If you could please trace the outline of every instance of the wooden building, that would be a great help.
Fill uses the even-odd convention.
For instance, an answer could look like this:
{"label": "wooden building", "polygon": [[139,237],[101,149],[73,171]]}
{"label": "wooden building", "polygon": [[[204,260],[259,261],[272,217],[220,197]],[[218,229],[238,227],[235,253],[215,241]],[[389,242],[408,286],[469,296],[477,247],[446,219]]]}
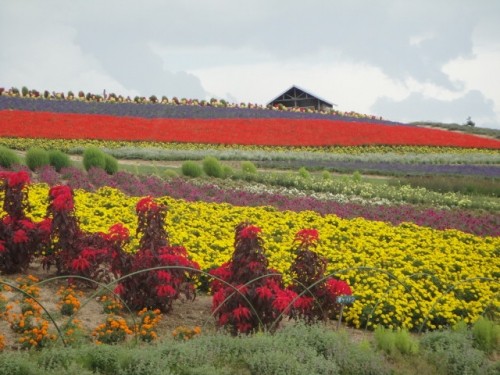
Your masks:
{"label": "wooden building", "polygon": [[278,96],[273,100],[268,103],[268,106],[276,106],[281,104],[286,107],[304,108],[324,111],[332,109],[335,104],[329,102],[298,87],[294,85]]}

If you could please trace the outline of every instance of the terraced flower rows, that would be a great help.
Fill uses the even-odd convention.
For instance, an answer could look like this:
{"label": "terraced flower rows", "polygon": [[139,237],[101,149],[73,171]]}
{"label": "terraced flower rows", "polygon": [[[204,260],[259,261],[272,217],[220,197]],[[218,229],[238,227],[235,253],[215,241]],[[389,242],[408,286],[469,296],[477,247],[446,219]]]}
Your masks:
{"label": "terraced flower rows", "polygon": [[185,142],[223,144],[297,146],[325,146],[334,145],[351,146],[371,144],[398,145],[422,145],[491,148],[500,150],[500,141],[478,137],[466,134],[452,133],[440,130],[394,125],[388,132],[386,125],[366,122],[362,123],[345,121],[290,119],[279,118],[267,119],[260,118],[250,119],[204,119],[190,118],[175,119],[169,118],[153,119],[99,115],[66,114],[12,110],[14,111],[0,111],[0,137],[26,137],[66,139],[89,139],[139,141]]}
{"label": "terraced flower rows", "polygon": [[[455,207],[472,207],[470,199],[451,194],[433,194],[432,204],[456,208],[438,210],[425,207],[394,205],[394,201],[385,201],[383,208],[370,206],[366,201],[378,198],[377,193],[360,189],[358,195],[365,200],[356,207],[345,204],[333,204],[308,197],[294,198],[275,194],[263,195],[203,185],[184,185],[183,195],[177,196],[164,184],[151,180],[151,192],[131,183],[127,188],[103,178],[105,187],[95,192],[80,190],[76,192],[76,211],[83,229],[90,232],[105,232],[118,218],[134,234],[136,223],[134,207],[139,198],[130,196],[108,186],[118,186],[132,195],[154,194],[169,207],[168,228],[172,245],[184,245],[194,261],[207,271],[227,261],[233,249],[234,225],[246,220],[261,227],[271,267],[287,274],[293,258],[292,247],[293,236],[301,228],[316,228],[320,234],[321,244],[318,251],[329,260],[329,272],[349,282],[358,299],[346,312],[347,322],[356,327],[381,325],[413,329],[434,329],[453,324],[461,319],[471,323],[484,313],[498,319],[500,266],[497,261],[499,248],[497,202],[494,198],[485,201],[494,204],[489,213],[463,210]],[[439,168],[421,167],[419,156],[410,155],[413,150],[425,150],[416,154],[435,153],[427,163],[450,169],[450,154],[459,149],[471,157],[461,156],[462,165],[451,167],[453,173],[497,177],[499,140],[452,132],[368,119],[350,119],[345,117],[255,109],[126,104],[8,98],[0,96],[0,134],[3,143],[20,144],[14,137],[29,138],[49,144],[65,143],[65,147],[80,147],[82,140],[112,148],[131,147],[138,149],[153,142],[163,148],[166,142],[179,142],[184,150],[196,143],[201,150],[237,147],[239,151],[265,152],[312,151],[326,154],[324,160],[312,155],[313,163],[325,168],[334,153],[366,153],[370,148],[396,154],[401,151],[411,163],[414,170],[430,168],[434,174]],[[45,215],[48,186],[40,184],[30,188],[31,216],[38,221]],[[73,175],[70,183],[89,190],[92,183]],[[286,160],[301,161],[302,155],[286,155]],[[403,186],[397,193],[407,198],[410,190]],[[137,239],[129,245],[129,252],[137,251]],[[439,230],[451,227],[478,234],[469,234],[455,230]],[[387,170],[398,164],[392,160]],[[445,157],[436,156],[443,150]]]}
{"label": "terraced flower rows", "polygon": [[[266,207],[240,207],[224,204],[190,202],[164,197],[159,200],[169,206],[167,221],[171,243],[184,245],[202,270],[208,270],[227,261],[232,251],[234,226],[245,219],[262,227],[270,265],[279,271],[287,272],[294,256],[290,251],[294,234],[301,228],[313,227],[318,230],[322,241],[318,251],[329,260],[329,271],[348,281],[359,298],[346,314],[347,321],[357,327],[374,324],[415,329],[423,327],[433,329],[454,323],[460,319],[473,321],[486,311],[495,311],[498,307],[498,286],[496,282],[500,273],[500,268],[496,260],[500,237],[479,237],[452,230],[442,231],[421,227],[408,223],[397,226],[363,219],[343,220],[334,215],[322,216],[312,211],[294,212],[279,212]],[[77,213],[83,229],[93,232],[104,232],[119,218],[133,233],[135,229],[134,207],[139,198],[128,197],[116,189],[104,188],[95,193],[78,190],[75,197]],[[36,185],[30,189],[30,202],[33,207],[32,216],[40,218],[45,214],[48,186]],[[133,242],[130,251],[138,244]]]}

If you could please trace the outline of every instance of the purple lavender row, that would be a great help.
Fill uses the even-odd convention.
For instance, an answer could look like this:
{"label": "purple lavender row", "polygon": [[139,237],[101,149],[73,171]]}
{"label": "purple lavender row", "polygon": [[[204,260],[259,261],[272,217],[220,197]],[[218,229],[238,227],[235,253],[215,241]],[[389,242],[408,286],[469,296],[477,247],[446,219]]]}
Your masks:
{"label": "purple lavender row", "polygon": [[79,169],[73,168],[63,169],[61,175],[57,174],[52,167],[45,167],[40,174],[40,180],[52,185],[60,183],[62,177],[66,179],[71,187],[93,191],[104,186],[114,187],[131,196],[167,196],[188,201],[199,201],[219,203],[227,203],[239,206],[271,206],[281,211],[288,210],[297,212],[307,210],[315,211],[323,215],[334,214],[345,219],[360,217],[370,220],[382,221],[396,225],[406,222],[412,222],[418,225],[441,230],[448,229],[455,229],[480,236],[500,236],[500,215],[485,213],[474,213],[470,211],[457,209],[452,210],[422,209],[412,205],[375,206],[319,200],[311,197],[292,197],[285,195],[269,193],[252,193],[239,190],[222,189],[214,185],[207,184],[200,187],[180,178],[166,181],[153,176],[136,176],[130,173],[121,171],[112,176],[99,169],[92,169],[87,173]]}
{"label": "purple lavender row", "polygon": [[311,113],[275,110],[260,108],[218,107],[195,105],[169,105],[157,103],[124,103],[102,102],[90,102],[74,100],[51,100],[0,96],[0,110],[14,109],[19,110],[62,113],[89,114],[94,114],[124,117],[153,118],[170,118],[227,119],[243,118],[247,119],[264,118],[311,119],[338,120],[357,122],[370,122],[387,125],[400,125],[415,126],[385,120],[350,117],[332,114]]}
{"label": "purple lavender row", "polygon": [[296,169],[303,167],[311,169],[323,169],[340,172],[353,171],[358,171],[362,173],[378,173],[402,175],[462,175],[489,177],[500,177],[500,166],[490,165],[475,165],[469,164],[449,165],[427,164],[410,164],[383,162],[343,161],[309,160],[295,160],[293,161],[267,161],[255,162],[261,168],[281,168],[292,167]]}

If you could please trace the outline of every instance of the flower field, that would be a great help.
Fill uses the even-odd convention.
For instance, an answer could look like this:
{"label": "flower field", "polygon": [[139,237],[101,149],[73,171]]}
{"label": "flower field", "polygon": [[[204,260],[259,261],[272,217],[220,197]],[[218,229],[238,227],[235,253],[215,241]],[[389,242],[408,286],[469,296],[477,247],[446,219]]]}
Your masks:
{"label": "flower field", "polygon": [[[262,311],[261,323],[272,325],[285,315],[313,320],[336,317],[340,306],[334,299],[339,293],[356,296],[354,303],[343,310],[343,320],[354,328],[404,328],[415,332],[449,327],[460,321],[473,324],[483,314],[498,321],[500,308],[499,296],[500,206],[498,194],[480,195],[433,191],[406,185],[374,184],[362,181],[359,172],[404,176],[445,176],[481,178],[496,186],[500,172],[500,143],[497,139],[397,123],[375,118],[334,113],[329,114],[200,103],[137,98],[132,102],[115,97],[87,99],[84,94],[72,99],[6,96],[0,89],[0,145],[24,151],[34,146],[79,154],[88,146],[97,146],[120,159],[165,160],[200,160],[210,155],[233,162],[254,161],[259,168],[303,169],[303,177],[286,172],[240,173],[237,178],[161,178],[157,176],[137,176],[128,172],[107,173],[102,169],[61,168],[43,167],[30,173],[25,166],[1,172],[0,269],[7,273],[24,272],[35,258],[59,274],[95,279],[104,268],[115,279],[152,266],[185,266],[191,270],[159,270],[120,282],[114,291],[135,311],[146,307],[169,314],[173,301],[183,292],[189,300],[195,287],[213,294],[213,311],[220,326],[231,325],[233,334],[252,332],[259,324],[245,303],[250,297]],[[316,287],[329,314],[312,309],[313,298],[303,295],[296,277],[308,273],[326,278]],[[116,315],[93,333],[100,343],[124,340],[128,329],[123,319]],[[250,277],[238,275],[238,259],[246,258],[242,273],[250,270],[265,280],[253,286],[245,285]],[[298,254],[316,259],[317,272],[297,263]],[[149,322],[160,319],[150,311],[144,335],[152,341],[157,333],[148,330]],[[224,299],[234,290],[244,297],[225,305]],[[322,171],[328,178],[310,177],[308,170]],[[351,172],[356,174],[332,177],[330,171]],[[68,307],[72,309],[76,299],[66,296]],[[297,237],[302,241],[297,250]]]}
{"label": "flower field", "polygon": [[[185,246],[192,258],[206,271],[227,261],[232,251],[234,226],[242,220],[258,223],[262,228],[263,237],[271,267],[286,273],[293,259],[291,248],[294,234],[302,227],[314,227],[319,231],[321,243],[317,251],[329,260],[328,272],[333,273],[348,281],[359,298],[346,314],[347,321],[357,327],[364,327],[367,323],[412,329],[418,329],[425,321],[425,328],[433,329],[455,323],[462,318],[471,322],[486,310],[495,311],[498,307],[498,286],[496,282],[500,273],[500,267],[497,261],[500,237],[480,237],[453,230],[444,231],[421,227],[408,223],[397,226],[361,219],[344,220],[334,215],[321,215],[311,211],[295,212],[287,211],[281,212],[265,207],[241,207],[224,204],[190,202],[164,197],[158,200],[168,205],[167,227],[172,244]],[[134,208],[139,198],[129,197],[115,189],[105,187],[94,194],[78,189],[75,196],[76,212],[83,229],[92,232],[106,232],[118,217],[133,234],[136,229]],[[33,218],[38,221],[46,211],[45,199],[49,187],[35,184],[30,190]],[[137,246],[137,242],[132,242],[130,250]]]}
{"label": "flower field", "polygon": [[500,149],[500,141],[466,134],[452,133],[440,130],[398,125],[391,126],[388,130],[386,125],[367,122],[355,122],[343,120],[297,119],[275,118],[270,119],[260,118],[210,119],[188,118],[154,118],[154,119],[100,115],[8,110],[2,110],[0,114],[0,137],[31,137],[53,139],[87,139],[139,141],[185,142],[216,144],[267,145],[280,146],[329,146],[333,145],[350,146],[375,144],[390,145],[421,145]]}

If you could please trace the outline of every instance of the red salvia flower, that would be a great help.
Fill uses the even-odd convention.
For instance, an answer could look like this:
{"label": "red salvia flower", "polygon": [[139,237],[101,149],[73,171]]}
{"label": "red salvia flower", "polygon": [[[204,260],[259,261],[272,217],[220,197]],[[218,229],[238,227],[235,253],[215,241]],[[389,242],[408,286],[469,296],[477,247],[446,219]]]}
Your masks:
{"label": "red salvia flower", "polygon": [[312,307],[314,300],[312,297],[304,296],[300,296],[294,303],[294,307],[300,310],[304,310],[304,311],[308,310]]}
{"label": "red salvia flower", "polygon": [[52,226],[52,219],[50,218],[46,218],[37,224],[40,231],[46,234],[50,234]]}
{"label": "red salvia flower", "polygon": [[70,195],[72,194],[71,189],[69,186],[65,185],[55,185],[57,186],[53,186],[49,191],[49,196],[53,198],[54,198],[60,195],[65,195],[69,194]]}
{"label": "red salvia flower", "polygon": [[8,226],[12,224],[13,222],[12,216],[8,215],[6,216],[2,219],[4,225]]}
{"label": "red salvia flower", "polygon": [[352,295],[352,291],[349,285],[345,281],[332,278],[331,278],[326,281],[326,286],[328,291],[330,295],[336,297],[336,296],[345,295]]}
{"label": "red salvia flower", "polygon": [[91,264],[90,263],[86,258],[82,257],[77,257],[79,258],[74,259],[71,264],[71,267],[73,271],[85,271],[90,268]]}
{"label": "red salvia flower", "polygon": [[271,289],[266,286],[261,286],[263,287],[257,287],[256,290],[258,296],[262,299],[266,299],[268,300],[272,298],[273,297],[273,293]]}
{"label": "red salvia flower", "polygon": [[247,333],[252,327],[253,326],[249,323],[238,323],[237,326],[238,331],[242,333]]}
{"label": "red salvia flower", "polygon": [[15,230],[13,238],[13,242],[17,244],[18,243],[23,243],[28,242],[29,239],[26,233],[23,229],[20,229],[16,231]]}
{"label": "red salvia flower", "polygon": [[13,187],[22,187],[30,183],[30,178],[28,173],[24,171],[18,171],[20,172],[15,172],[10,174],[8,177],[8,186],[12,188]]}
{"label": "red salvia flower", "polygon": [[31,230],[35,228],[36,226],[31,220],[27,219],[24,219],[19,221],[23,228],[27,230]]}
{"label": "red salvia flower", "polygon": [[120,283],[121,284],[119,284],[115,287],[113,291],[115,294],[122,295],[125,293],[125,289],[124,285]]}
{"label": "red salvia flower", "polygon": [[239,305],[238,307],[233,310],[233,315],[236,320],[240,322],[244,319],[248,319],[251,317],[251,313],[249,309],[246,307]]}
{"label": "red salvia flower", "polygon": [[4,245],[5,243],[5,242],[0,240],[0,253],[4,252],[6,250]]}
{"label": "red salvia flower", "polygon": [[303,229],[299,231],[298,231],[295,236],[295,241],[299,242],[302,245],[310,245],[316,243],[319,239],[319,234],[317,230],[315,229]]}
{"label": "red salvia flower", "polygon": [[157,295],[160,297],[172,297],[176,295],[176,291],[172,286],[168,285],[160,285],[156,287],[156,289]]}
{"label": "red salvia flower", "polygon": [[171,273],[168,272],[164,270],[158,270],[157,273],[158,280],[165,283],[169,283],[171,281],[172,277]]}
{"label": "red salvia flower", "polygon": [[121,242],[125,241],[129,239],[130,235],[129,229],[122,224],[123,223],[116,223],[110,227],[107,235],[106,238],[113,241],[117,241]]}
{"label": "red salvia flower", "polygon": [[288,290],[278,290],[277,293],[275,300],[273,302],[273,307],[277,309],[278,311],[283,312],[287,312],[293,300],[297,295],[296,293],[292,291],[287,289]]}
{"label": "red salvia flower", "polygon": [[245,227],[240,231],[239,236],[242,238],[252,239],[257,237],[257,235],[261,232],[261,228],[258,227],[254,225],[249,225]]}
{"label": "red salvia flower", "polygon": [[139,200],[136,206],[136,211],[137,213],[150,211],[154,211],[158,210],[160,206],[155,202],[151,196],[147,196]]}

